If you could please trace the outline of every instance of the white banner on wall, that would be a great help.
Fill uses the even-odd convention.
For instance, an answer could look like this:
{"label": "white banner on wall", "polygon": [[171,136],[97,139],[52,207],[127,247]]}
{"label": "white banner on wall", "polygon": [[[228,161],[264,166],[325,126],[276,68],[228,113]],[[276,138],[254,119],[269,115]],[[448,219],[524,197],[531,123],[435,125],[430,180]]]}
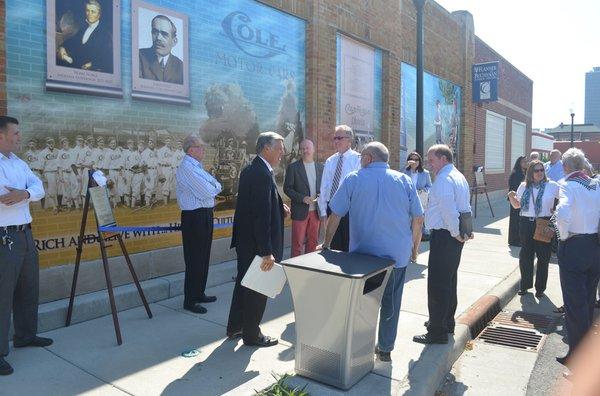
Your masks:
{"label": "white banner on wall", "polygon": [[374,130],[374,120],[375,102],[374,98],[375,62],[375,49],[371,47],[341,35],[340,45],[341,55],[340,60],[341,64],[340,115],[340,124],[347,124],[357,132],[373,134]]}

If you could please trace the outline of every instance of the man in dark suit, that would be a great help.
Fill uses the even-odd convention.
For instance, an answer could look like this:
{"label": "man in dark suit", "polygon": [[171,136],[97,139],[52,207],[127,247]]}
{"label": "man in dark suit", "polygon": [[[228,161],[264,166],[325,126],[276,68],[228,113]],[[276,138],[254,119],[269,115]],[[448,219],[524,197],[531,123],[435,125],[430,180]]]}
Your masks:
{"label": "man in dark suit", "polygon": [[320,188],[323,169],[323,165],[314,161],[314,145],[311,140],[305,139],[300,144],[302,159],[292,163],[287,167],[284,184],[284,192],[291,200],[292,238],[291,256],[295,257],[303,253],[315,252],[318,241],[319,229],[320,222],[316,200]]}
{"label": "man in dark suit", "polygon": [[96,0],[88,0],[85,5],[86,23],[88,25],[81,29],[72,37],[66,40],[57,50],[57,65],[62,66],[107,73],[113,73],[113,61],[112,34],[101,20],[102,12],[100,3]]}
{"label": "man in dark suit", "polygon": [[234,219],[231,247],[236,249],[238,273],[232,299],[227,328],[227,336],[232,339],[242,336],[245,345],[264,347],[276,345],[279,340],[262,334],[259,327],[266,305],[266,296],[240,285],[242,280],[255,256],[262,257],[261,269],[268,272],[276,261],[281,261],[283,252],[284,219],[290,211],[280,197],[273,176],[273,168],[278,166],[284,153],[283,137],[273,132],[264,132],[259,135],[256,145],[257,154],[252,163],[242,170],[240,176],[238,194]]}
{"label": "man in dark suit", "polygon": [[163,15],[156,15],[152,21],[152,28],[151,32],[153,43],[152,47],[139,49],[139,78],[148,79],[176,84],[183,84],[183,61],[171,53],[172,48],[177,44],[177,32],[176,27],[168,17]]}

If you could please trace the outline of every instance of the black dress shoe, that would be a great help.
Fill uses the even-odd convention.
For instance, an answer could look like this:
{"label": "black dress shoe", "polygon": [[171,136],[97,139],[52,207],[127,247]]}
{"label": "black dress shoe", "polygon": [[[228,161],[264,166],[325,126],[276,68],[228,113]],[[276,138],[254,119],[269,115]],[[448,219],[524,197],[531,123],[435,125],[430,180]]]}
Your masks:
{"label": "black dress shoe", "polygon": [[12,374],[14,371],[13,369],[8,362],[5,361],[4,358],[0,357],[0,375],[4,375],[4,376]]}
{"label": "black dress shoe", "polygon": [[430,336],[427,332],[426,334],[418,335],[413,337],[413,341],[418,343],[425,344],[447,344],[448,342],[448,338],[438,337],[440,338]]}
{"label": "black dress shoe", "polygon": [[557,362],[565,366],[567,366],[567,362],[570,356],[568,354],[566,355],[561,357],[557,356],[556,359]]}
{"label": "black dress shoe", "polygon": [[239,338],[243,336],[243,334],[242,330],[237,330],[239,331],[231,332],[227,332],[227,338],[230,340],[234,340]]}
{"label": "black dress shoe", "polygon": [[[448,334],[454,334],[455,332],[455,328],[453,327],[448,329]],[[429,321],[425,321],[423,325],[425,326],[423,327],[429,327]]]}
{"label": "black dress shoe", "polygon": [[14,341],[13,345],[15,348],[30,347],[45,347],[49,346],[53,344],[53,340],[49,338],[40,337],[36,337],[28,342],[24,342]]}
{"label": "black dress shoe", "polygon": [[522,296],[528,294],[528,291],[526,290],[519,290],[518,293],[518,295]]}
{"label": "black dress shoe", "polygon": [[390,362],[391,360],[391,353],[382,351],[377,348],[375,349],[375,353],[378,359],[383,362]]}
{"label": "black dress shoe", "polygon": [[211,296],[203,295],[198,301],[198,303],[211,303],[216,301],[217,299],[217,297],[215,296]]}
{"label": "black dress shoe", "polygon": [[249,341],[244,341],[244,345],[250,346],[265,347],[269,347],[274,346],[278,344],[278,339],[268,336],[262,335],[255,341],[247,342]]}
{"label": "black dress shoe", "polygon": [[540,298],[544,297],[545,295],[543,291],[538,291],[535,293],[535,297]]}
{"label": "black dress shoe", "polygon": [[201,314],[203,314],[207,312],[207,311],[208,310],[198,303],[193,303],[195,304],[184,304],[183,308],[194,313]]}

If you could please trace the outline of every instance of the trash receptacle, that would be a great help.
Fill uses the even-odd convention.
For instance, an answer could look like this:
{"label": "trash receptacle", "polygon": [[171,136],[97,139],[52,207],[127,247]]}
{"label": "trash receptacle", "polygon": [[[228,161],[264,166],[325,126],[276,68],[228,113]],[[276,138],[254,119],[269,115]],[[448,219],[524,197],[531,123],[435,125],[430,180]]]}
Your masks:
{"label": "trash receptacle", "polygon": [[383,293],[394,261],[368,255],[327,250],[295,257],[282,262],[289,283],[294,305],[296,330],[295,369],[297,374],[343,389],[349,389],[374,367],[374,343],[379,309]]}

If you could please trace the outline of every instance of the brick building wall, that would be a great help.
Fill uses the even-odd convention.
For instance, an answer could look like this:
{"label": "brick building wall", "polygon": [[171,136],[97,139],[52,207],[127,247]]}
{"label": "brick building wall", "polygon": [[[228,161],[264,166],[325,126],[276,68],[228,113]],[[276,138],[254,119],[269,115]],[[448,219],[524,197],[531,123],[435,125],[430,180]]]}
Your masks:
{"label": "brick building wall", "polygon": [[[499,61],[499,76],[498,101],[473,105],[473,111],[471,115],[474,127],[474,138],[472,148],[474,166],[485,166],[486,116],[488,110],[506,117],[505,144],[505,160],[503,172],[486,172],[486,181],[490,190],[497,190],[507,188],[508,178],[512,169],[511,158],[512,119],[522,123],[526,125],[525,151],[522,155],[527,155],[531,149],[531,134],[532,88],[533,82],[498,53],[477,37],[475,37],[475,51],[473,63],[481,63],[495,61]],[[471,169],[465,168],[466,172],[471,173]]]}

